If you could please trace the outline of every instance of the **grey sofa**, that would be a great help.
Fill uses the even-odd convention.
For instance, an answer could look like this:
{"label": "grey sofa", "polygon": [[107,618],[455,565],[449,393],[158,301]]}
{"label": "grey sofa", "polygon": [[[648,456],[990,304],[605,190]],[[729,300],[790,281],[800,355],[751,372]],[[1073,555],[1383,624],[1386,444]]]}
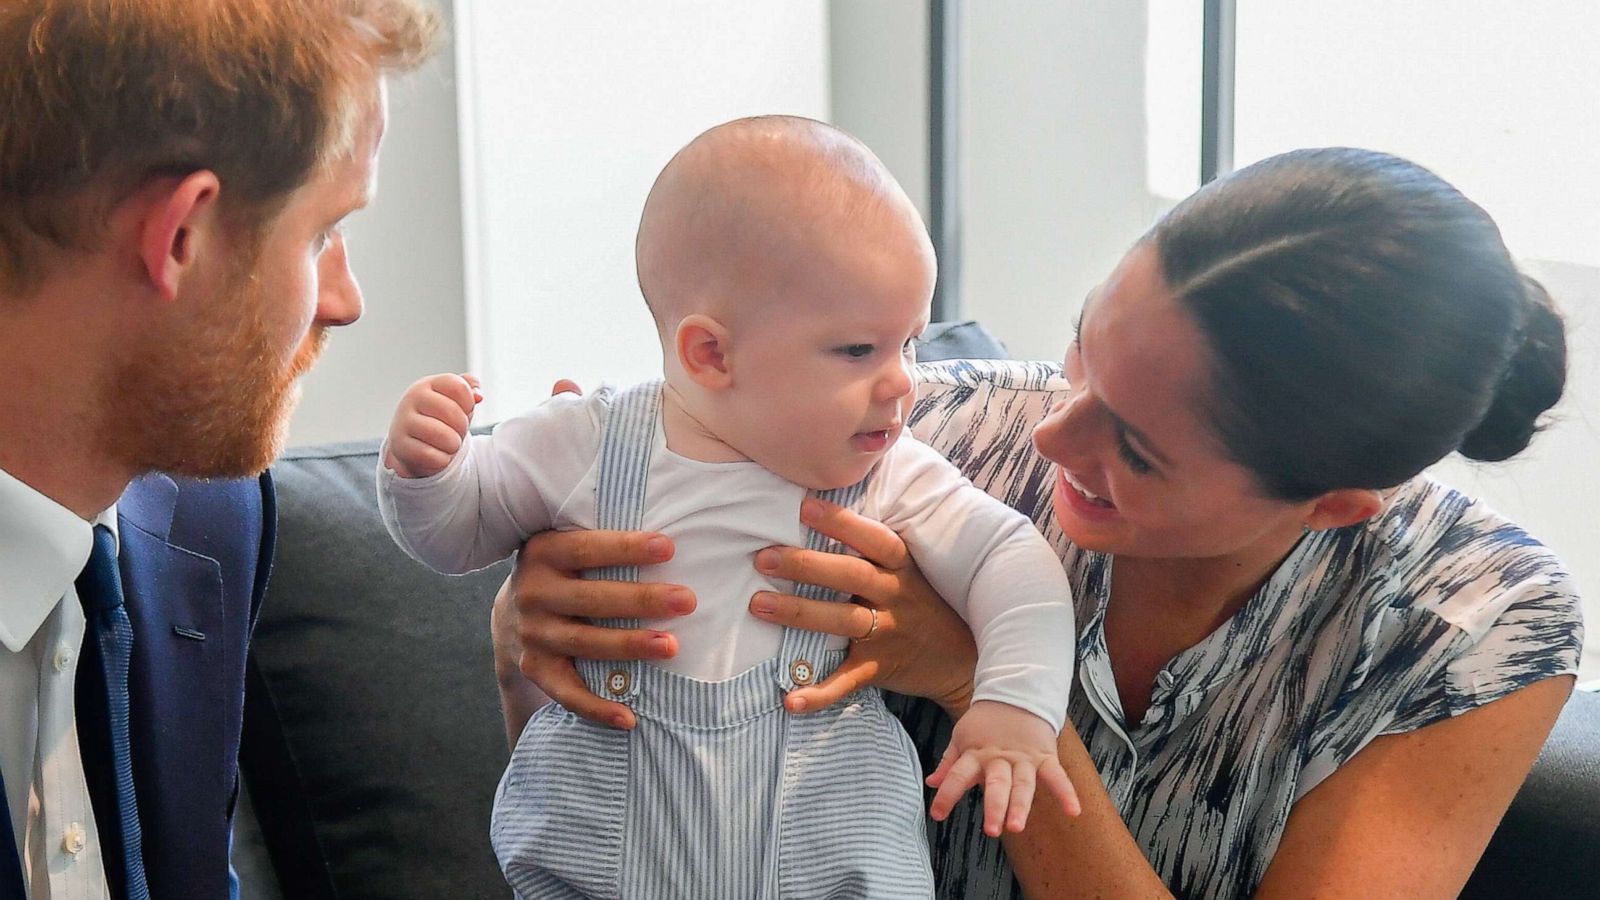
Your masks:
{"label": "grey sofa", "polygon": [[[271,873],[243,871],[246,897],[269,896],[272,888],[248,882],[276,880],[284,897],[306,900],[321,898],[508,898],[487,841],[490,801],[507,754],[494,681],[488,627],[490,600],[507,564],[462,579],[437,576],[405,557],[389,542],[378,516],[372,487],[377,441],[291,450],[275,467],[279,523],[277,557],[250,659],[242,766]],[[1542,757],[1494,839],[1464,897],[1600,897],[1600,697],[1582,694],[1571,701]],[[968,323],[937,329],[922,357],[1003,356],[1003,349],[976,326]]]}

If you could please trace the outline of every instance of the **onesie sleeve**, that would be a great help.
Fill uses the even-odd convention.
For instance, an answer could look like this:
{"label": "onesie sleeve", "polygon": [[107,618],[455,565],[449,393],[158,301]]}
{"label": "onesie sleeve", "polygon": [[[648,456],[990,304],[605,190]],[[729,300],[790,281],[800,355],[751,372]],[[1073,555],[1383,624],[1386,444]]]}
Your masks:
{"label": "onesie sleeve", "polygon": [[974,699],[1002,701],[1037,714],[1058,731],[1063,727],[1072,679],[1075,634],[1070,584],[1057,553],[1024,516],[972,485],[956,468],[930,448],[905,435],[883,461],[869,492],[868,511],[902,536],[918,566],[938,593],[961,615],[973,632],[979,653]]}
{"label": "onesie sleeve", "polygon": [[409,555],[439,572],[456,574],[478,570],[510,556],[529,536],[555,526],[559,509],[593,463],[598,444],[601,418],[598,405],[608,401],[609,391],[590,396],[557,395],[526,414],[504,420],[489,433],[472,435],[443,471],[424,478],[402,478],[384,465],[385,451],[378,454],[377,489],[380,511],[391,537]]}

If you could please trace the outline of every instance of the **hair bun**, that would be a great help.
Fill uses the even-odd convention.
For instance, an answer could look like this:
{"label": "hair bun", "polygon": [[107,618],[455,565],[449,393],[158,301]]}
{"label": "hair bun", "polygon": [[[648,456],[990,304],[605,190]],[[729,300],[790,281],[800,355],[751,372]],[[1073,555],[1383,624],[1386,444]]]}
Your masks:
{"label": "hair bun", "polygon": [[1566,378],[1566,348],[1564,324],[1545,288],[1533,278],[1524,275],[1525,315],[1519,335],[1500,385],[1482,419],[1462,440],[1458,451],[1464,456],[1478,461],[1493,462],[1506,459],[1524,450],[1533,436],[1544,426],[1538,419],[1562,397]]}

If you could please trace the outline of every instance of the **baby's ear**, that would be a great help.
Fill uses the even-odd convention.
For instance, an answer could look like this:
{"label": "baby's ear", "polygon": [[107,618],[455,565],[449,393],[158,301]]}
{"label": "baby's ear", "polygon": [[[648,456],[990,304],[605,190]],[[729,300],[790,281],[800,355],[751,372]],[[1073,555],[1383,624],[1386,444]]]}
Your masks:
{"label": "baby's ear", "polygon": [[703,314],[693,314],[684,318],[677,327],[674,346],[681,366],[690,379],[707,390],[721,390],[732,386],[732,373],[728,358],[728,329],[716,320]]}

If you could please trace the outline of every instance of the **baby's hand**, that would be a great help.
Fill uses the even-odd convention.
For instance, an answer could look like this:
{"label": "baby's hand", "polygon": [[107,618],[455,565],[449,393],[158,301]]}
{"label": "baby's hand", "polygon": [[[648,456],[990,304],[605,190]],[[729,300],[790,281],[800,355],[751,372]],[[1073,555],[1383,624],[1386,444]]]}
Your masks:
{"label": "baby's hand", "polygon": [[385,465],[403,478],[418,478],[430,476],[444,469],[466,440],[474,407],[483,400],[478,379],[469,374],[440,374],[423,378],[412,385],[402,397],[390,426]]}
{"label": "baby's hand", "polygon": [[955,726],[952,738],[937,770],[926,781],[938,789],[930,810],[933,819],[943,821],[960,796],[981,781],[984,788],[985,834],[997,838],[1003,831],[1018,832],[1024,829],[1033,801],[1036,780],[1057,795],[1069,815],[1076,815],[1080,809],[1076,793],[1058,759],[1056,736],[1050,724],[1035,714],[998,701],[977,700]]}

